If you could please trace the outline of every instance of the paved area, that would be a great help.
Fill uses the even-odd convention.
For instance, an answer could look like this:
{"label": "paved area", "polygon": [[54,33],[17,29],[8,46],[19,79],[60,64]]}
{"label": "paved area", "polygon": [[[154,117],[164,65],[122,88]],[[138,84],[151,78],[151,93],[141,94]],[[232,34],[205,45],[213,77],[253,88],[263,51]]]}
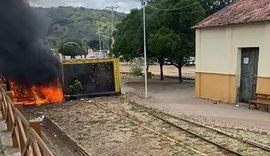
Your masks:
{"label": "paved area", "polygon": [[0,156],[19,156],[21,155],[19,151],[19,149],[12,148],[12,143],[11,136],[10,132],[7,131],[7,129],[5,121],[2,120],[2,116],[0,112]]}
{"label": "paved area", "polygon": [[155,80],[150,80],[149,85],[149,95],[152,97],[148,99],[143,98],[144,90],[144,85],[143,81],[138,80],[135,82],[131,82],[123,84],[123,92],[132,92],[138,95],[131,97],[138,103],[156,108],[178,116],[187,117],[190,119],[205,123],[205,124],[246,129],[257,130],[266,132],[270,132],[270,113],[263,111],[248,109],[247,104],[227,104],[217,103],[213,101],[201,99],[194,96],[194,88],[195,86],[194,81],[191,81],[180,84],[174,80],[168,80],[163,82]]}

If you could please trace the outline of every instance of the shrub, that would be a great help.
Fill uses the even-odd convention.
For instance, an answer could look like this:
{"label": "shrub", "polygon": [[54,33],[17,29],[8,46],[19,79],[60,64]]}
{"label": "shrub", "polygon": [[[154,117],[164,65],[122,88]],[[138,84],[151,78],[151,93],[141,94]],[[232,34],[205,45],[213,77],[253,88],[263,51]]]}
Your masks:
{"label": "shrub", "polygon": [[130,73],[134,76],[141,76],[142,74],[143,69],[142,68],[142,60],[140,58],[137,58],[133,59],[133,60],[131,64],[130,71]]}

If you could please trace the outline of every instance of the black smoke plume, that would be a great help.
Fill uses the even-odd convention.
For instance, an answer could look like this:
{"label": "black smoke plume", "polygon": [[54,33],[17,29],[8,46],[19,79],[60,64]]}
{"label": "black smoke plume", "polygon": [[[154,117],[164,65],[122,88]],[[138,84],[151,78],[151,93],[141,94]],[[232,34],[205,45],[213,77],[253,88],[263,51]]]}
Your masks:
{"label": "black smoke plume", "polygon": [[24,0],[0,0],[0,68],[0,75],[4,76],[6,79],[27,85],[38,84],[45,84],[49,82],[58,78],[59,74],[59,61],[54,57],[50,51],[42,47],[40,42],[42,38],[46,31],[43,21],[34,11]]}

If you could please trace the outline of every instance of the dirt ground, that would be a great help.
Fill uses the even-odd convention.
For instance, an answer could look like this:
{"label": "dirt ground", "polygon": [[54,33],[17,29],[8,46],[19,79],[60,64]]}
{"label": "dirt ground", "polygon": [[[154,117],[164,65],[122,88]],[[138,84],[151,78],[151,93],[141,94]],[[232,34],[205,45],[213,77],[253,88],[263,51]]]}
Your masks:
{"label": "dirt ground", "polygon": [[[135,77],[124,74],[122,76],[122,96],[103,97],[99,98],[83,99],[67,102],[63,104],[48,105],[26,108],[27,114],[32,118],[43,116],[48,117],[54,121],[60,126],[62,130],[83,147],[91,155],[109,156],[113,155],[122,156],[131,155],[138,156],[153,155],[157,156],[176,155],[197,155],[199,154],[189,149],[194,149],[210,155],[227,155],[216,147],[197,140],[197,139],[179,131],[167,124],[150,116],[144,111],[133,106],[130,101],[136,102],[137,104],[157,109],[179,117],[184,118],[212,126],[240,137],[245,138],[270,146],[270,113],[248,109],[246,105],[239,104],[235,105],[221,104],[213,101],[205,100],[194,97],[194,80],[188,80],[181,84],[177,82],[177,79],[170,79],[168,78],[164,81],[159,81],[157,76],[149,80],[149,92],[150,98],[144,98],[144,85],[142,77]],[[238,146],[236,144],[234,148],[245,151]],[[230,142],[222,141],[226,144],[230,144]],[[58,155],[67,155],[60,152]],[[253,155],[251,152],[244,155]],[[126,119],[125,117],[131,118],[132,120]],[[52,136],[55,134],[47,134]]]}
{"label": "dirt ground", "polygon": [[[171,65],[164,65],[163,69],[164,71],[164,75],[168,76],[177,77],[178,77],[178,70],[175,66]],[[184,77],[190,78],[194,78],[195,76],[195,66],[184,66],[182,69],[182,73]],[[159,65],[150,65],[149,68],[149,72],[150,72],[155,75],[159,75],[160,73],[160,69]],[[120,66],[120,71],[125,73],[130,72],[130,64],[126,63],[121,63]]]}
{"label": "dirt ground", "polygon": [[[153,155],[157,156],[176,155],[197,155],[199,154],[189,149],[190,148],[195,149],[209,155],[227,155],[211,144],[205,143],[180,131],[169,125],[151,116],[144,111],[127,102],[127,99],[134,96],[133,94],[128,94],[120,97],[108,97],[89,99],[82,99],[79,101],[72,101],[58,105],[48,105],[27,109],[28,114],[32,114],[32,117],[37,117],[43,115],[50,118],[58,124],[66,134],[67,134],[83,147],[91,155],[109,156],[113,155],[122,156],[131,155],[138,156]],[[235,129],[225,129],[231,133],[235,133],[243,137],[254,138],[259,142],[270,146],[269,134],[264,133],[248,132],[243,130]],[[239,146],[235,145],[234,148],[239,149]],[[133,119],[128,121],[125,117]],[[217,127],[222,129],[222,127]]]}
{"label": "dirt ground", "polygon": [[164,128],[160,121],[155,121],[150,118],[147,118],[143,112],[137,112],[120,97],[107,97],[105,98],[86,99],[79,101],[75,101],[66,103],[60,106],[53,107],[51,106],[46,106],[27,110],[29,114],[31,114],[36,117],[42,114],[54,120],[62,129],[66,133],[87,150],[88,154],[104,156],[109,155],[117,155],[121,156],[132,155],[136,156],[151,155],[163,156],[168,155],[195,155],[195,153],[176,143],[169,140],[161,135],[154,133],[150,130],[143,127],[109,111],[103,109],[94,104],[102,104],[111,107],[120,107],[126,110],[126,113],[131,116],[139,123],[145,123],[146,126],[151,123],[154,128],[160,131],[164,130]]}

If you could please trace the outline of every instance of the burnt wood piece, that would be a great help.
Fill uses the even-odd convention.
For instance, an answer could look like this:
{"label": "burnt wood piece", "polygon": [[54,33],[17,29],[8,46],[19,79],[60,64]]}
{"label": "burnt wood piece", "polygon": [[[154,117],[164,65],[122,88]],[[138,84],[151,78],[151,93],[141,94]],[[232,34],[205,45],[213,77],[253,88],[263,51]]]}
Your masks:
{"label": "burnt wood piece", "polygon": [[249,100],[249,108],[251,108],[251,105],[254,105],[257,110],[258,106],[257,108],[258,103],[260,105],[266,105],[268,106],[268,110],[269,110],[270,102],[270,95],[268,94],[263,94],[257,93],[254,98],[253,100]]}

